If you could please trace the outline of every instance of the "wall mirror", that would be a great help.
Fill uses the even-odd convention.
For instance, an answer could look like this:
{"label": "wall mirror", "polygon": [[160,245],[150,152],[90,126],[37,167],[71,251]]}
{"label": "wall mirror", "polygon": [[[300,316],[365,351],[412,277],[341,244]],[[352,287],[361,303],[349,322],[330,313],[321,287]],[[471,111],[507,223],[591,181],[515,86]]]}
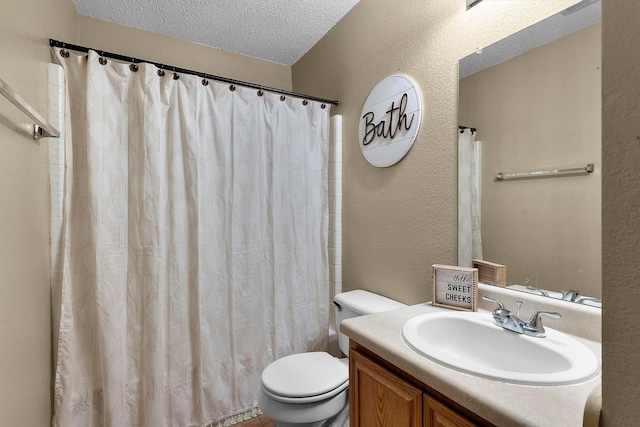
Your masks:
{"label": "wall mirror", "polygon": [[[506,265],[506,285],[514,289],[596,306],[600,305],[601,291],[601,30],[600,24],[601,11],[599,0],[585,0],[567,9],[459,61],[459,192],[459,265],[469,264],[471,257]],[[515,175],[517,179],[497,179],[499,173]],[[594,164],[593,172],[587,174],[585,166]],[[570,170],[568,174],[555,174],[565,170]]]}

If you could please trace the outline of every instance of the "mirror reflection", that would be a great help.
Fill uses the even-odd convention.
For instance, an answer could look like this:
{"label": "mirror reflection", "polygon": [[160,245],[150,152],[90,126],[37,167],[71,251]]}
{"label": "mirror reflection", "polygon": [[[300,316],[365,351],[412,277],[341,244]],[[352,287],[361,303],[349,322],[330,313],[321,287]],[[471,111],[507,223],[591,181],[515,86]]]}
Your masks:
{"label": "mirror reflection", "polygon": [[[506,285],[515,289],[597,306],[601,297],[601,175],[601,50],[600,3],[596,0],[586,0],[504,40],[482,49],[460,61],[459,104],[458,122],[461,127],[459,145],[459,265],[472,266],[472,259],[481,259],[506,266]],[[548,173],[562,169],[584,168],[587,164],[595,164],[593,172]],[[497,174],[520,174],[529,172],[533,175],[507,180],[496,179]]]}

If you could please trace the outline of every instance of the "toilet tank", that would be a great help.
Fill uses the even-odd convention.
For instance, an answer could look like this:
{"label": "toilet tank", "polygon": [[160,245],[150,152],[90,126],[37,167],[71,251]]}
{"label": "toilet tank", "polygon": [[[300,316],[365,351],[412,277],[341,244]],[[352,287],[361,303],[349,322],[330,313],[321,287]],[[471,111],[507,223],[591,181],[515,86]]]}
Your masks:
{"label": "toilet tank", "polygon": [[[338,330],[339,332],[339,326],[342,321],[349,318],[387,311],[407,306],[406,305],[386,297],[370,292],[362,290],[355,290],[337,294],[334,299],[334,304],[336,307],[336,315]],[[349,339],[346,335],[338,332],[340,350],[346,355],[348,355]]]}

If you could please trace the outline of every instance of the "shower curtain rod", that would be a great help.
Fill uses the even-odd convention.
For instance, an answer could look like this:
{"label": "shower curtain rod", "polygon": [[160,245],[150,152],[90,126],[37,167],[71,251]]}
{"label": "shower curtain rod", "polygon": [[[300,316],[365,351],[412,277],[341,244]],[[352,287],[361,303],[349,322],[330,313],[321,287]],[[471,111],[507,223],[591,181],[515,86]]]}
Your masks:
{"label": "shower curtain rod", "polygon": [[135,63],[147,63],[152,64],[161,69],[178,73],[187,74],[198,76],[203,78],[246,87],[295,97],[334,105],[338,105],[339,101],[315,97],[303,94],[265,86],[210,74],[195,71],[151,61],[139,58],[131,57],[82,46],[67,43],[52,39],[50,39],[50,46],[86,53],[90,50],[93,50],[101,56],[121,61]]}

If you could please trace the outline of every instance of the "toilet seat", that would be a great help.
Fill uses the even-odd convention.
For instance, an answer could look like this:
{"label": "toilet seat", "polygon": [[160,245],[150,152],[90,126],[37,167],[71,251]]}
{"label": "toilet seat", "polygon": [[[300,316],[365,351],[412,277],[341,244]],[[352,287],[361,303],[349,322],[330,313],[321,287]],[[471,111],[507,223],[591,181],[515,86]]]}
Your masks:
{"label": "toilet seat", "polygon": [[262,374],[262,388],[265,394],[274,400],[287,403],[312,403],[328,399],[340,393],[348,387],[348,369],[347,365],[325,352],[310,352],[290,355],[277,360],[266,367]]}

